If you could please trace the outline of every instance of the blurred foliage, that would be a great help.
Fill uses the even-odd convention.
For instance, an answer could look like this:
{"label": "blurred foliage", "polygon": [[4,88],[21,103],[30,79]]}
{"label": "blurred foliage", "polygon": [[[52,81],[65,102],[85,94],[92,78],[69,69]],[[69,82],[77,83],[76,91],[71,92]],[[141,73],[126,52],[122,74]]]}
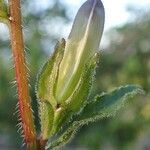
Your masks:
{"label": "blurred foliage", "polygon": [[[114,118],[101,121],[93,125],[86,127],[86,126],[81,129],[77,136],[65,149],[75,149],[100,150],[145,150],[150,149],[150,81],[150,43],[149,45],[150,37],[150,17],[149,12],[137,13],[139,12],[132,12],[132,20],[125,25],[110,30],[107,35],[107,39],[109,42],[102,52],[100,64],[97,70],[97,74],[94,88],[93,89],[93,94],[108,90],[121,85],[129,84],[129,83],[142,85],[147,94],[132,100],[130,104]],[[43,63],[48,57],[56,42],[56,40],[62,37],[62,27],[68,24],[69,20],[69,16],[67,12],[67,9],[60,0],[51,1],[48,5],[42,7],[36,0],[31,1],[27,0],[23,2],[23,21],[26,47],[27,59],[29,64],[30,72],[31,95],[34,109],[35,109],[35,121],[38,125],[38,119],[37,115],[38,113],[36,99],[34,89],[37,74]],[[17,97],[15,96],[16,90],[13,83],[10,82],[14,80],[14,73],[12,69],[12,60],[10,60],[11,54],[10,46],[8,38],[3,36],[9,31],[0,34],[0,40],[0,149],[9,150],[21,149],[21,140],[16,128],[17,122],[16,111]]]}

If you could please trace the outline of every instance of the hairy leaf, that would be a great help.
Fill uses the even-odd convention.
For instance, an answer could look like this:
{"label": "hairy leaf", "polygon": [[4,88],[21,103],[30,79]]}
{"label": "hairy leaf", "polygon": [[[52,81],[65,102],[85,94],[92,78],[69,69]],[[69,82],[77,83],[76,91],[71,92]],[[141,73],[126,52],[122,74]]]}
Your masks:
{"label": "hairy leaf", "polygon": [[125,105],[126,100],[136,95],[136,94],[140,94],[144,93],[142,89],[138,86],[134,85],[126,85],[128,86],[124,86],[117,88],[114,90],[108,93],[103,93],[102,95],[98,96],[93,100],[95,101],[90,101],[85,107],[82,113],[74,119],[74,121],[62,135],[55,141],[51,143],[48,143],[47,148],[48,149],[59,148],[59,147],[64,145],[69,142],[77,131],[78,130],[84,125],[90,123],[91,123],[104,118],[114,116],[119,109]]}
{"label": "hairy leaf", "polygon": [[127,99],[136,95],[136,94],[140,94],[143,93],[143,89],[142,91],[141,87],[134,85],[129,85],[125,86],[122,86],[118,88],[117,88],[112,91],[108,93],[104,93],[99,96],[99,95],[95,97],[94,101],[89,102],[85,107],[82,112],[78,119],[79,120],[81,119],[92,118],[96,119],[98,117],[103,118],[101,117],[105,117],[114,116],[117,111],[122,107],[123,107]]}
{"label": "hairy leaf", "polygon": [[67,131],[62,134],[57,140],[51,143],[48,143],[46,147],[47,150],[51,150],[59,148],[67,143],[73,138],[75,134],[78,130],[83,124],[83,121],[82,123],[80,122],[74,122],[67,130]]}

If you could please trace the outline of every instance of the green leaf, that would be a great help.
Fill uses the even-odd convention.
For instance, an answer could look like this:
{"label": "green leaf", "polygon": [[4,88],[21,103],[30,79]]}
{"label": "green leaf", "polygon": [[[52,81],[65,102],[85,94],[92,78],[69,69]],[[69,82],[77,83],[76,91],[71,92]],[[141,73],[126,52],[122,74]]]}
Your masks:
{"label": "green leaf", "polygon": [[93,100],[95,101],[90,101],[85,107],[82,113],[74,119],[74,122],[68,128],[57,140],[52,142],[53,143],[48,143],[46,148],[48,149],[59,148],[59,147],[64,145],[70,141],[74,136],[77,131],[78,130],[84,125],[104,118],[114,116],[119,109],[122,108],[128,99],[136,95],[137,94],[143,94],[144,92],[141,87],[134,85],[126,85],[128,86],[124,86],[117,88],[114,90],[108,93],[103,93],[102,95],[98,96]]}
{"label": "green leaf", "polygon": [[136,85],[128,85],[126,86],[122,86],[118,88],[114,89],[114,90],[108,93],[104,93],[99,96],[96,96],[94,100],[95,101],[90,101],[85,107],[83,110],[83,111],[78,118],[78,120],[89,118],[93,119],[107,117],[114,116],[119,109],[122,108],[128,99],[138,94],[140,94],[144,93],[144,92],[141,87],[140,87]]}

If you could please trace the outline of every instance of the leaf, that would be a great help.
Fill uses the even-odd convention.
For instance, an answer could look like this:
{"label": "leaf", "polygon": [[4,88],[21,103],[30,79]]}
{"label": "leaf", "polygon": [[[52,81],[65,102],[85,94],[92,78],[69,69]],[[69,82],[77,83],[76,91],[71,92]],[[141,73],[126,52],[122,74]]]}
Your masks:
{"label": "leaf", "polygon": [[126,100],[136,95],[137,94],[143,94],[144,92],[141,88],[141,87],[134,85],[126,85],[128,86],[124,86],[117,88],[114,90],[108,93],[103,93],[102,95],[98,96],[93,100],[95,101],[90,101],[85,107],[82,113],[74,119],[74,122],[68,128],[57,140],[52,142],[53,143],[48,143],[46,148],[48,149],[59,148],[59,147],[64,145],[70,141],[74,136],[77,131],[78,130],[84,125],[90,123],[91,123],[104,118],[107,117],[114,116],[119,109],[123,107],[126,102]]}
{"label": "leaf", "polygon": [[62,134],[57,140],[51,143],[48,143],[46,147],[46,150],[50,150],[57,149],[66,144],[73,138],[75,134],[78,130],[83,124],[84,123],[74,122],[67,130],[67,131]]}
{"label": "leaf", "polygon": [[122,108],[128,99],[136,95],[136,94],[140,94],[144,93],[144,92],[141,87],[140,87],[136,85],[129,85],[125,86],[122,86],[118,88],[117,88],[112,91],[108,93],[104,93],[99,96],[96,96],[94,100],[95,101],[90,101],[85,107],[79,117],[78,120],[89,118],[93,118],[94,116],[94,119],[99,118],[114,116],[119,109]]}

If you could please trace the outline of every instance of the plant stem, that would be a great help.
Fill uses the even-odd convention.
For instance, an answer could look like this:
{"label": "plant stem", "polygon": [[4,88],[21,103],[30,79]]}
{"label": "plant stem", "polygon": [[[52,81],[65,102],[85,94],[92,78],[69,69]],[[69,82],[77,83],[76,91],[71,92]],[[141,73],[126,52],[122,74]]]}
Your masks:
{"label": "plant stem", "polygon": [[21,0],[9,0],[9,9],[10,33],[11,43],[12,49],[14,62],[15,68],[15,72],[17,84],[17,88],[19,101],[19,111],[21,119],[21,123],[22,125],[23,131],[26,147],[26,149],[31,150],[37,149],[36,148],[36,131],[35,131],[33,115],[32,113],[31,106],[29,91],[28,81],[26,64],[24,48],[24,44],[22,28],[21,14],[20,1]]}
{"label": "plant stem", "polygon": [[45,150],[45,147],[48,140],[43,140],[42,137],[42,136],[38,138],[37,141],[37,145],[38,149],[36,150]]}

